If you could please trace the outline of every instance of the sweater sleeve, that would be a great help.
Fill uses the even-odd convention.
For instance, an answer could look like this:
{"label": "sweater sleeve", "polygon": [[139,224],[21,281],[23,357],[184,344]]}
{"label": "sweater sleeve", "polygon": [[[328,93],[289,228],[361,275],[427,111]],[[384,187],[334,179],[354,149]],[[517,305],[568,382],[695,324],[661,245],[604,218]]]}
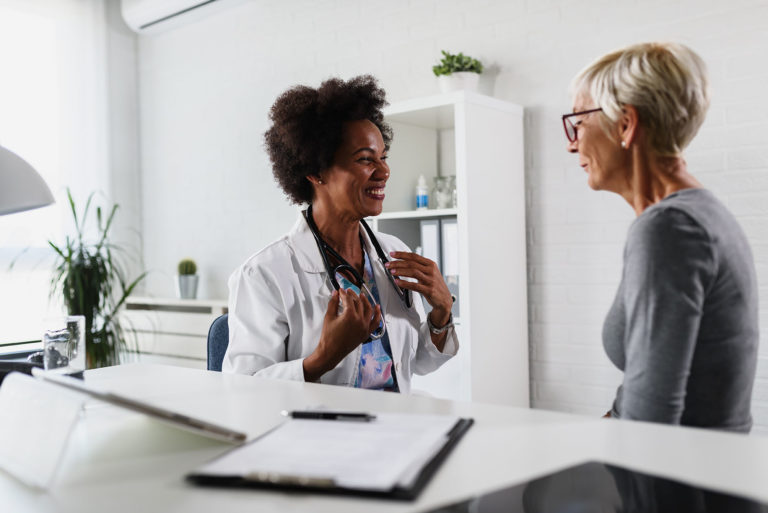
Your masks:
{"label": "sweater sleeve", "polygon": [[614,411],[622,418],[675,424],[679,424],[684,409],[687,383],[697,339],[707,290],[714,277],[716,265],[713,246],[706,231],[686,213],[672,207],[651,211],[640,217],[630,231],[625,254],[623,300],[625,307],[625,327],[624,341],[626,358],[623,383]]}

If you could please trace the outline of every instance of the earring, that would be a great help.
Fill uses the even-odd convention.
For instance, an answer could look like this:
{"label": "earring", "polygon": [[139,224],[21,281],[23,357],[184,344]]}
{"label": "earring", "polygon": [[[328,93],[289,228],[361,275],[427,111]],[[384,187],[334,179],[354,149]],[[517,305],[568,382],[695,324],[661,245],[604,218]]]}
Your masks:
{"label": "earring", "polygon": [[318,179],[318,184],[322,184],[324,183],[322,179]]}
{"label": "earring", "polygon": [[627,145],[625,141],[623,139],[621,142],[621,147],[626,149]]}

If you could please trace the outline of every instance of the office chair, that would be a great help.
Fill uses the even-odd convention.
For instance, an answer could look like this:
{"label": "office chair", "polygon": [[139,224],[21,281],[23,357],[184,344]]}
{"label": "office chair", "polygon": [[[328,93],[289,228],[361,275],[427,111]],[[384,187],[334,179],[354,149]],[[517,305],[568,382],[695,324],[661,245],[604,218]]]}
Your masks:
{"label": "office chair", "polygon": [[229,339],[228,322],[228,314],[224,314],[214,320],[209,329],[207,340],[207,369],[221,372],[223,359],[228,346]]}

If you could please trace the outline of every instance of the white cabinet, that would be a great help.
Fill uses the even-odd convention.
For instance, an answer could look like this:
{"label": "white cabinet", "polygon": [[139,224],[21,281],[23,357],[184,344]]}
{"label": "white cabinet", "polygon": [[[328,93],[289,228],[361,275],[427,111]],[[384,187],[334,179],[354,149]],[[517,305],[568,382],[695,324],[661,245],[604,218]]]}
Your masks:
{"label": "white cabinet", "polygon": [[[385,110],[386,119],[392,126],[394,135],[389,161],[392,174],[387,186],[383,213],[373,220],[374,229],[397,236],[412,248],[423,245],[420,239],[421,221],[428,219],[455,220],[457,231],[458,298],[460,315],[456,319],[461,348],[458,356],[433,374],[414,377],[413,386],[434,396],[528,407],[529,401],[523,124],[523,108],[507,102],[470,92],[456,92],[447,94],[415,99],[392,105]],[[434,176],[456,175],[458,205],[452,209],[415,211],[415,188],[420,174],[432,185]]]}
{"label": "white cabinet", "polygon": [[146,363],[159,363],[206,369],[207,365],[207,333],[212,322],[219,316],[227,312],[227,302],[223,300],[187,300],[164,298],[131,297],[127,299],[121,315],[123,326],[130,332],[128,336],[132,346],[134,336],[139,349],[138,354],[127,355],[126,361],[138,361]]}

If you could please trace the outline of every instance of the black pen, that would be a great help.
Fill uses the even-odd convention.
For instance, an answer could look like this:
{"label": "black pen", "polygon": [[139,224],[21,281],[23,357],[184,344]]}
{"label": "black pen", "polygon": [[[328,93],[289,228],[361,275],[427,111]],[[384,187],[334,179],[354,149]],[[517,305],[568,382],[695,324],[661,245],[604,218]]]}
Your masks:
{"label": "black pen", "polygon": [[355,421],[368,422],[376,419],[376,416],[368,413],[358,412],[317,411],[284,411],[283,414],[292,418],[297,419],[328,420],[334,420]]}

